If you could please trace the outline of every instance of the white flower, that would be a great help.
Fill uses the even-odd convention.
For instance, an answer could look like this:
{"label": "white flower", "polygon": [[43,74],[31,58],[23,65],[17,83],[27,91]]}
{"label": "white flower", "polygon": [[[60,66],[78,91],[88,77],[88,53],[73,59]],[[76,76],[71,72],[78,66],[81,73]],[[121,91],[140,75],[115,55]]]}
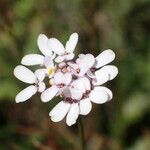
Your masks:
{"label": "white flower", "polygon": [[70,73],[66,73],[64,74],[61,72],[57,72],[56,74],[55,72],[54,78],[50,80],[50,82],[52,85],[51,87],[46,90],[41,94],[41,98],[43,102],[47,102],[51,100],[54,96],[58,95],[58,93],[61,94],[66,87],[67,86],[69,85],[72,79],[72,75]]}
{"label": "white flower", "polygon": [[[95,84],[93,85],[99,85],[103,84],[108,81],[113,79],[117,76],[118,72],[118,68],[116,66],[112,65],[106,65],[111,62],[115,59],[115,54],[112,50],[108,49],[109,50],[106,50],[101,53],[95,58],[95,62],[93,66],[87,71],[87,74],[89,77],[94,79],[93,83]],[[81,56],[84,57],[86,56]]]}
{"label": "white flower", "polygon": [[17,78],[23,82],[30,84],[32,84],[23,90],[18,94],[17,93],[16,99],[15,99],[17,103],[26,101],[27,100],[33,96],[36,92],[43,92],[45,89],[45,83],[43,81],[45,77],[45,71],[43,69],[39,69],[34,72],[36,73],[34,73],[30,70],[27,68],[23,66],[20,65],[18,66],[14,69],[14,74],[16,78]]}
{"label": "white flower", "polygon": [[48,44],[48,39],[46,35],[42,34],[41,33],[38,37],[37,42],[39,49],[43,55],[37,54],[31,54],[25,55],[22,59],[21,63],[24,65],[28,66],[37,65],[44,65],[45,61],[45,57],[47,56],[51,58],[54,58],[55,56],[52,51]]}
{"label": "white flower", "polygon": [[85,77],[75,80],[70,87],[67,88],[63,91],[64,101],[59,102],[52,110],[49,114],[51,116],[51,120],[54,122],[58,122],[61,121],[66,115],[66,122],[68,126],[70,126],[76,123],[76,121],[79,115],[86,115],[91,111],[92,107],[92,102],[99,104],[102,104],[112,99],[112,93],[108,88],[101,86],[94,87],[92,90],[92,88],[89,79]]}
{"label": "white flower", "polygon": [[50,38],[48,42],[50,47],[51,47],[52,51],[58,55],[56,59],[54,60],[59,63],[60,62],[64,61],[65,60],[72,60],[74,58],[74,54],[73,52],[76,46],[78,39],[78,35],[77,33],[73,33],[70,37],[68,41],[66,42],[66,46],[64,47],[62,43],[58,40],[55,38]]}
{"label": "white flower", "polygon": [[[74,56],[74,50],[76,46],[78,39],[78,33],[73,33],[69,39],[64,47],[60,41],[55,38],[48,39],[44,34],[40,34],[37,41],[38,46],[43,55],[36,54],[32,54],[24,56],[21,62],[24,65],[29,66],[36,65],[40,65],[41,68],[35,71],[35,74],[30,70],[22,65],[18,66],[14,69],[14,75],[20,80],[30,85],[19,93],[16,97],[16,102],[23,102],[27,100],[33,96],[37,92],[42,93],[41,98],[42,102],[47,102],[52,100],[56,96],[63,98],[50,112],[49,114],[53,122],[58,122],[66,117],[66,124],[69,126],[75,124],[77,119],[79,115],[85,115],[89,114],[92,108],[92,103],[102,104],[106,102],[111,100],[113,96],[112,92],[107,88],[101,85],[110,80],[114,79],[118,73],[117,67],[113,65],[106,65],[114,60],[115,56],[114,52],[109,49],[104,51],[95,58],[92,54],[80,54],[76,60],[73,60]],[[46,87],[44,81],[46,76],[49,82],[49,88],[45,89]],[[57,54],[56,60],[54,59]]]}

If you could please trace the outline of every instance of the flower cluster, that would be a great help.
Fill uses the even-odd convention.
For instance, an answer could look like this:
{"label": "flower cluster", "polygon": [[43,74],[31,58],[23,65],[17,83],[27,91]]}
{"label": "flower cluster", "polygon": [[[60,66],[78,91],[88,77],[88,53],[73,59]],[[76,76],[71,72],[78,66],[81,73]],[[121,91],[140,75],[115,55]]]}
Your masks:
{"label": "flower cluster", "polygon": [[[79,115],[87,115],[91,111],[92,107],[92,103],[102,104],[106,102],[111,100],[113,96],[112,92],[107,88],[101,85],[108,81],[114,79],[118,73],[118,69],[113,65],[106,65],[115,59],[115,55],[113,51],[109,49],[104,51],[95,57],[91,54],[79,54],[76,60],[74,58],[74,52],[78,39],[78,33],[73,33],[69,38],[64,48],[63,44],[55,38],[48,38],[43,34],[39,34],[37,41],[38,47],[42,54],[29,54],[24,56],[21,61],[21,65],[17,66],[14,70],[15,77],[24,82],[30,85],[20,92],[16,97],[16,103],[23,102],[29,99],[37,92],[41,92],[41,99],[43,102],[47,102],[51,100],[56,96],[61,96],[61,101],[50,111],[49,115],[53,122],[58,122],[62,120],[66,115],[66,122],[68,126],[73,125],[76,121]],[[24,66],[32,66],[34,65],[38,65],[41,67],[34,72],[33,72]],[[47,85],[44,83],[48,81]],[[48,80],[44,80],[47,78]]]}

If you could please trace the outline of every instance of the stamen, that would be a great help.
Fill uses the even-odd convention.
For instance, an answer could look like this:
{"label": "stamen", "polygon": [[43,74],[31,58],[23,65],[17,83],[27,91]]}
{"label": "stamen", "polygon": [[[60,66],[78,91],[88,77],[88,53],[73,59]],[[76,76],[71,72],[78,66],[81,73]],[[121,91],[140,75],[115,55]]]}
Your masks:
{"label": "stamen", "polygon": [[54,68],[50,68],[48,71],[48,73],[50,76],[53,75],[54,72]]}

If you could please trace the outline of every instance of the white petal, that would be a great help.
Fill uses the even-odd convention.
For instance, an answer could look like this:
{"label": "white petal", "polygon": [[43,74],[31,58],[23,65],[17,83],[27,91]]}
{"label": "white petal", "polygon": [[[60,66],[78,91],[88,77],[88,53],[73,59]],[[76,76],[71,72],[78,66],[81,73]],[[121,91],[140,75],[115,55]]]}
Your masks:
{"label": "white petal", "polygon": [[39,81],[43,81],[44,79],[46,74],[46,70],[44,69],[39,69],[35,71],[35,74],[37,78]]}
{"label": "white petal", "polygon": [[46,90],[41,94],[41,99],[43,102],[47,102],[51,100],[57,93],[59,89],[58,90],[57,86],[54,85],[52,86]]}
{"label": "white petal", "polygon": [[32,85],[28,87],[23,90],[19,93],[17,95],[15,99],[16,103],[23,102],[29,99],[37,92],[37,88],[34,86]]}
{"label": "white petal", "polygon": [[45,83],[43,82],[39,82],[38,85],[38,92],[40,92],[40,93],[44,91],[46,87]]}
{"label": "white petal", "polygon": [[55,38],[50,38],[48,42],[48,43],[52,50],[53,51],[57,54],[60,55],[64,54],[65,50],[64,47],[60,41]]}
{"label": "white petal", "polygon": [[77,33],[73,33],[70,37],[66,44],[66,47],[65,48],[68,53],[69,53],[73,52],[75,48],[78,41],[78,34]]}
{"label": "white petal", "polygon": [[75,104],[72,104],[70,109],[67,115],[66,120],[67,125],[70,126],[76,123],[76,121],[79,115],[79,108],[78,103],[73,103]]}
{"label": "white petal", "polygon": [[79,54],[78,57],[82,59],[85,55],[86,54]]}
{"label": "white petal", "polygon": [[43,35],[45,34],[40,34],[38,37],[37,43],[40,50],[45,56],[52,56],[52,52],[49,46],[48,45],[48,40],[47,36]]}
{"label": "white petal", "polygon": [[79,104],[80,110],[80,114],[83,115],[87,115],[91,110],[92,109],[92,105],[89,99],[87,97],[86,99],[82,99]]}
{"label": "white petal", "polygon": [[60,63],[65,60],[65,55],[60,56],[62,55],[58,56],[55,58],[55,62]]}
{"label": "white petal", "polygon": [[18,66],[14,69],[14,73],[15,77],[22,81],[26,83],[32,84],[36,82],[36,77],[34,73],[30,70],[27,68],[23,66],[20,65]]}
{"label": "white petal", "polygon": [[87,54],[84,56],[79,58],[77,62],[79,66],[81,65],[85,65],[89,68],[90,68],[94,65],[95,61],[95,59],[93,55],[91,54]]}
{"label": "white petal", "polygon": [[98,68],[99,68],[111,62],[115,59],[115,54],[112,50],[108,49],[109,50],[106,50],[99,54],[96,58],[96,60],[97,62],[95,67]]}
{"label": "white petal", "polygon": [[65,85],[69,85],[72,80],[72,76],[71,73],[65,73],[63,77],[63,81],[62,81]]}
{"label": "white petal", "polygon": [[93,89],[95,90],[102,91],[106,92],[108,96],[108,100],[111,100],[113,96],[113,94],[111,90],[103,86],[98,86]]}
{"label": "white petal", "polygon": [[96,81],[92,83],[94,83],[94,85],[101,85],[110,80],[108,79],[110,78],[108,72],[104,70],[100,70],[102,69],[99,70],[95,72]]}
{"label": "white petal", "polygon": [[66,61],[67,60],[72,60],[74,57],[74,53],[71,53],[65,56]]}
{"label": "white petal", "polygon": [[106,91],[103,90],[98,88],[99,89],[95,89],[95,87],[91,92],[89,96],[89,99],[93,102],[98,104],[102,104],[108,101],[109,99],[109,97]]}
{"label": "white petal", "polygon": [[63,78],[64,76],[62,72],[56,72],[54,76],[54,81],[56,85],[59,84],[61,84],[63,82]]}
{"label": "white petal", "polygon": [[101,70],[107,71],[109,75],[109,80],[111,80],[115,78],[117,76],[118,72],[118,68],[116,66],[110,65],[108,65],[103,67],[102,66]]}
{"label": "white petal", "polygon": [[51,120],[54,122],[58,122],[62,120],[66,115],[68,112],[70,108],[70,104],[63,101],[60,102],[53,108],[49,114],[50,117],[51,115]]}
{"label": "white petal", "polygon": [[82,79],[76,79],[78,80],[74,80],[71,85],[75,88],[76,88],[83,92],[84,94],[86,90],[85,87],[84,82],[83,84]]}
{"label": "white petal", "polygon": [[83,94],[82,91],[78,90],[80,89],[72,88],[68,88],[70,89],[71,97],[72,99],[79,100],[81,99]]}
{"label": "white petal", "polygon": [[86,90],[90,90],[91,89],[91,85],[89,79],[85,77],[84,77],[82,78],[81,79],[81,83],[82,81],[84,85]]}
{"label": "white petal", "polygon": [[26,55],[22,58],[21,63],[22,64],[27,66],[38,65],[42,65],[44,62],[44,56],[37,54],[28,54],[30,55]]}

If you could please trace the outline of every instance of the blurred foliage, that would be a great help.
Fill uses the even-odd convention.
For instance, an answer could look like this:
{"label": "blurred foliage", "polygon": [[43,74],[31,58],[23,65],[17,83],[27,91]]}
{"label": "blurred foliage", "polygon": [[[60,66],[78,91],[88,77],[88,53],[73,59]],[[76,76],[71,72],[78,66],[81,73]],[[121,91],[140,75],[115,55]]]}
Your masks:
{"label": "blurred foliage", "polygon": [[22,104],[15,104],[14,98],[17,93],[25,86],[14,78],[13,73],[14,67],[19,64],[23,55],[30,53],[39,53],[36,42],[38,34],[44,33],[50,37],[56,37],[64,42],[72,32],[78,32],[80,37],[76,53],[82,52],[85,53],[92,52],[95,56],[105,49],[110,48],[114,50],[116,54],[115,64],[119,69],[119,75],[115,80],[107,85],[111,88],[114,94],[114,98],[110,103],[102,105],[93,105],[93,109],[89,116],[84,117],[87,143],[88,145],[88,150],[120,150],[124,149],[131,150],[150,150],[150,58],[150,1],[148,0],[94,0],[68,0],[64,1],[58,0],[37,0],[0,0],[0,150],[6,150],[10,149],[15,150],[34,150],[32,149],[49,150],[66,149],[68,150],[79,149],[76,125],[70,128],[66,127],[65,123],[61,122],[56,124],[49,120],[48,113],[52,107],[56,104],[57,100],[52,103],[42,104],[39,97],[35,96],[27,102]]}

